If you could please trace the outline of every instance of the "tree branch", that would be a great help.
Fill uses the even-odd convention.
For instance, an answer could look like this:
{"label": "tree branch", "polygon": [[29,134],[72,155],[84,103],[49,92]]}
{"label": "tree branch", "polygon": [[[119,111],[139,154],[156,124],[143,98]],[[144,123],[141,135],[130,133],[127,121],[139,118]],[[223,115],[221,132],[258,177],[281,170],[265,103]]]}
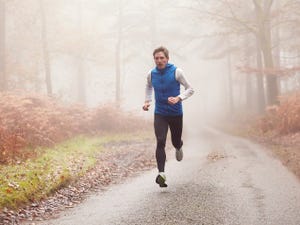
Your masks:
{"label": "tree branch", "polygon": [[229,9],[232,16],[234,20],[238,22],[241,25],[251,32],[254,33],[258,32],[257,31],[249,26],[246,24],[248,23],[246,23],[237,17],[233,10],[231,6],[228,2],[229,1],[225,0],[225,3]]}
{"label": "tree branch", "polygon": [[224,21],[233,21],[231,22],[237,23],[243,27],[248,31],[252,33],[256,33],[257,31],[246,23],[246,22],[241,20],[241,19],[236,18],[222,15],[215,12],[201,10],[189,7],[181,7],[179,8],[184,8],[190,10],[204,15],[208,15],[214,17],[222,19]]}

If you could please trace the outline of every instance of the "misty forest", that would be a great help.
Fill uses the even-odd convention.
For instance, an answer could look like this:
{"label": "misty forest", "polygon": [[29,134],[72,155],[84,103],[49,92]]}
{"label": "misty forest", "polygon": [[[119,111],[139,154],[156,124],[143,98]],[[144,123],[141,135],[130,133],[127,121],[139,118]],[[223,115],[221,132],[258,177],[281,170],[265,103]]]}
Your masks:
{"label": "misty forest", "polygon": [[[183,125],[184,153],[188,162],[189,151],[201,150],[204,158],[212,163],[225,160],[239,144],[231,147],[221,143],[221,138],[213,136],[218,132],[245,139],[262,147],[281,163],[286,170],[299,180],[300,173],[300,0],[294,0],[138,0],[0,0],[0,224],[20,224],[25,221],[46,220],[62,210],[80,204],[91,190],[99,190],[156,168],[155,148],[156,142],[153,127],[155,104],[154,95],[148,112],[143,111],[147,73],[155,67],[153,50],[161,46],[167,47],[170,55],[169,62],[182,69],[194,92],[192,97],[182,102],[184,114]],[[180,219],[165,223],[154,221],[136,224],[200,224],[204,217],[196,222],[185,223]],[[168,164],[174,156],[169,132],[166,148]],[[190,147],[194,142],[198,146],[212,146],[219,142],[219,147]],[[299,218],[291,216],[292,222],[281,224],[297,224]],[[204,224],[243,224],[247,223],[214,223],[210,221]],[[96,224],[111,224],[105,222]]]}

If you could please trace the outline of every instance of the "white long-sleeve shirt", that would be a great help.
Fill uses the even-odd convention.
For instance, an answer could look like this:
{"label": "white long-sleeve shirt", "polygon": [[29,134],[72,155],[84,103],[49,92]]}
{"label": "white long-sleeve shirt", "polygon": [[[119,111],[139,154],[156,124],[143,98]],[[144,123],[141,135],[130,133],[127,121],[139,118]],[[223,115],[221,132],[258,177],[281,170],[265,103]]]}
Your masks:
{"label": "white long-sleeve shirt", "polygon": [[[182,69],[178,68],[177,67],[175,74],[175,78],[180,84],[184,86],[185,90],[181,93],[178,96],[182,101],[193,95],[194,91],[190,84],[185,77]],[[151,70],[150,70],[147,75],[146,87],[145,94],[145,101],[152,101],[152,95],[153,89],[151,81]],[[177,96],[173,96],[173,97],[177,97]]]}

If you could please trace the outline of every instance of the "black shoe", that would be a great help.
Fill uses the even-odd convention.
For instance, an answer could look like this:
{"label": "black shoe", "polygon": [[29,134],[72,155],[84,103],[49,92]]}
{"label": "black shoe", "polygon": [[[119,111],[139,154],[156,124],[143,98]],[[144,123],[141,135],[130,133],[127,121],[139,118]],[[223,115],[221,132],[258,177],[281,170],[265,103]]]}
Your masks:
{"label": "black shoe", "polygon": [[156,178],[156,183],[159,184],[160,187],[167,187],[168,185],[166,183],[166,176],[163,174],[158,174]]}

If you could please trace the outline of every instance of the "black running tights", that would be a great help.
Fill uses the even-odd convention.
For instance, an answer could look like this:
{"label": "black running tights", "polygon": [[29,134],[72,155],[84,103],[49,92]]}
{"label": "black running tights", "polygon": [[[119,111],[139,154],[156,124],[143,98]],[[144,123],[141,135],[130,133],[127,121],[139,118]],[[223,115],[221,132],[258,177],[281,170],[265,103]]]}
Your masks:
{"label": "black running tights", "polygon": [[166,158],[165,148],[168,129],[170,127],[172,145],[177,149],[180,149],[182,145],[182,139],[181,141],[182,133],[182,126],[183,124],[182,119],[182,115],[178,116],[164,116],[157,114],[155,114],[154,119],[154,126],[157,143],[156,151],[156,155],[157,165],[159,172],[164,172],[164,170]]}

